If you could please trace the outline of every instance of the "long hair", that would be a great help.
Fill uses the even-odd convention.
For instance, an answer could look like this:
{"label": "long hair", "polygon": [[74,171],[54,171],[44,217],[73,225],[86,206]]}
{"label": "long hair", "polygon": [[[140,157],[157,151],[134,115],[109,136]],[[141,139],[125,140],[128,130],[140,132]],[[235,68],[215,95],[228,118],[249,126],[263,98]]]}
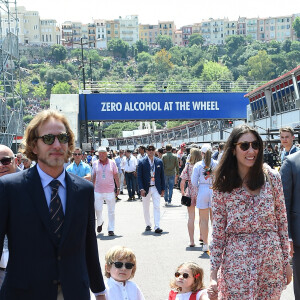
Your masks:
{"label": "long hair", "polygon": [[212,153],[210,149],[209,149],[205,152],[204,157],[205,166],[210,167],[211,161],[211,159]]}
{"label": "long hair", "polygon": [[68,121],[66,117],[62,114],[54,110],[44,110],[36,115],[30,122],[25,131],[24,137],[24,141],[23,143],[25,148],[24,153],[30,160],[37,161],[37,155],[33,151],[36,145],[39,134],[37,129],[46,122],[51,118],[52,118],[63,123],[66,129],[66,133],[68,134],[69,138],[68,145],[67,158],[71,158],[75,143],[75,138]]}
{"label": "long hair", "polygon": [[243,134],[248,133],[252,133],[256,138],[259,143],[259,150],[254,164],[249,170],[244,181],[249,189],[253,191],[263,186],[265,180],[263,172],[263,142],[258,132],[253,128],[247,125],[243,124],[238,126],[233,129],[226,143],[223,155],[216,169],[215,174],[215,179],[213,185],[213,189],[222,192],[230,192],[234,189],[242,186],[243,181],[238,172],[238,166],[236,157],[233,152],[236,146],[235,144]]}
{"label": "long hair", "polygon": [[[204,273],[202,268],[197,264],[193,262],[187,262],[183,263],[177,267],[176,272],[180,270],[182,268],[186,268],[192,271],[192,275],[194,278],[194,282],[192,286],[191,285],[191,290],[192,292],[196,292],[200,290],[204,289],[204,285],[203,281]],[[171,288],[175,290],[180,291],[180,287],[177,287],[175,278],[171,281],[170,286]]]}
{"label": "long hair", "polygon": [[202,160],[202,157],[200,149],[196,148],[192,148],[190,151],[190,157],[189,162],[191,165],[195,165],[197,162]]}

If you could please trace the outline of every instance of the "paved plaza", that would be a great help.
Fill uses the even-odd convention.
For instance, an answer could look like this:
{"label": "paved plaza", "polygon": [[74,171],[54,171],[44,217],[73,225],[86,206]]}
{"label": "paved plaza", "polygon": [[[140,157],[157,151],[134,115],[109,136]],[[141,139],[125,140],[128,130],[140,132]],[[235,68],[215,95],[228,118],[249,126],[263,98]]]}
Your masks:
{"label": "paved plaza", "polygon": [[[173,206],[169,207],[165,207],[163,198],[161,198],[161,228],[165,231],[160,235],[153,232],[145,232],[145,226],[141,201],[127,202],[128,195],[120,195],[121,201],[117,202],[116,207],[116,221],[115,232],[116,236],[112,237],[108,237],[107,226],[107,208],[105,204],[103,212],[104,219],[103,231],[98,236],[98,243],[99,253],[102,269],[104,272],[104,256],[108,249],[115,245],[120,245],[129,247],[133,249],[137,258],[137,270],[133,281],[135,281],[141,289],[144,295],[146,300],[168,300],[169,284],[177,266],[181,263],[187,261],[192,261],[196,262],[204,269],[205,277],[205,284],[208,285],[209,281],[209,257],[207,253],[202,252],[198,241],[195,248],[189,248],[189,241],[187,227],[187,220],[188,216],[186,207],[180,205],[180,194],[178,190],[174,190],[173,201]],[[294,300],[291,283],[280,299],[282,300]],[[199,226],[195,225],[195,243],[199,238]],[[198,224],[198,215],[194,224]],[[151,204],[151,213],[152,211],[152,202]]]}

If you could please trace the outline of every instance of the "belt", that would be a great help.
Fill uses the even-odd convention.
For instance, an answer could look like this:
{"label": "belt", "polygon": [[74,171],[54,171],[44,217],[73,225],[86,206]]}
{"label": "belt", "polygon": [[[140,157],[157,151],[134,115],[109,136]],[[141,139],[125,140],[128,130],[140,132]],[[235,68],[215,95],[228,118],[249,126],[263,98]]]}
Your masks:
{"label": "belt", "polygon": [[130,173],[128,174],[134,173],[134,171],[130,172],[125,171],[127,172],[124,173]]}
{"label": "belt", "polygon": [[155,185],[151,185],[148,187],[155,187]]}
{"label": "belt", "polygon": [[4,268],[0,267],[0,271],[6,271],[6,268]]}

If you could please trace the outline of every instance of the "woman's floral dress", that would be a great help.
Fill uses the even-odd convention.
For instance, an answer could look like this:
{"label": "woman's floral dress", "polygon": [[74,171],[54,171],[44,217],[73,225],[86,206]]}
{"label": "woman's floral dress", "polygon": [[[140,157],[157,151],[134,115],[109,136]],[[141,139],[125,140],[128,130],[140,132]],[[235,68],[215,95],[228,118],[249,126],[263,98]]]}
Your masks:
{"label": "woman's floral dress", "polygon": [[273,188],[274,195],[276,200],[274,205],[274,199],[270,183],[266,182],[256,197],[243,188],[236,188],[230,193],[225,193],[214,191],[212,200],[213,224],[212,242],[210,247],[211,255],[211,270],[218,270],[218,286],[219,292],[218,299],[235,300],[273,300],[280,299],[281,292],[286,286],[286,267],[289,261],[289,249],[287,221],[285,204],[280,176],[278,172],[270,169],[268,171]]}
{"label": "woman's floral dress", "polygon": [[185,196],[190,196],[191,198],[191,206],[196,206],[196,202],[198,191],[198,187],[193,186],[191,182],[191,176],[193,171],[194,165],[189,164],[191,163],[186,163],[185,167],[181,174],[180,178],[184,180],[188,181],[188,187],[185,191]]}

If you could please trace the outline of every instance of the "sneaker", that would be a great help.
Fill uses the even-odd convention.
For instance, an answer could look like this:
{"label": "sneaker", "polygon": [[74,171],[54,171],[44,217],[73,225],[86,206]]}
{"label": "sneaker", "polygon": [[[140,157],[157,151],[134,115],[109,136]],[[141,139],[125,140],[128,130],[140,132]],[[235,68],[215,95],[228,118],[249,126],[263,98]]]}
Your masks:
{"label": "sneaker", "polygon": [[127,201],[131,201],[129,202],[133,201],[131,197],[129,197]]}
{"label": "sneaker", "polygon": [[168,202],[166,200],[165,205],[166,206],[168,206]]}
{"label": "sneaker", "polygon": [[208,252],[209,250],[208,244],[203,244],[202,251],[204,252]]}
{"label": "sneaker", "polygon": [[120,195],[123,195],[123,191],[120,191]]}
{"label": "sneaker", "polygon": [[159,234],[163,232],[163,230],[159,228],[157,228],[156,230],[155,228],[155,233],[159,233]]}
{"label": "sneaker", "polygon": [[145,230],[146,231],[151,231],[151,226],[147,226]]}
{"label": "sneaker", "polygon": [[100,233],[102,232],[102,227],[104,222],[99,226],[97,228],[97,232]]}
{"label": "sneaker", "polygon": [[113,231],[108,231],[108,236],[114,236],[115,235]]}

